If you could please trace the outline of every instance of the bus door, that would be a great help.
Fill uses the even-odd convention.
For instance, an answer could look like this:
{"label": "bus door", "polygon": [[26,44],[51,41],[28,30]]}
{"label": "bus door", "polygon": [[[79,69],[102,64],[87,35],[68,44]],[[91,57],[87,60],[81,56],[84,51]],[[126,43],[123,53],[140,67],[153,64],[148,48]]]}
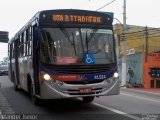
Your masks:
{"label": "bus door", "polygon": [[8,63],[8,75],[11,81],[14,82],[12,80],[14,79],[11,79],[12,73],[12,59],[13,55],[11,54],[13,53],[12,50],[13,52],[12,45],[13,47],[12,41],[9,45],[8,43],[8,49],[9,55],[8,53],[9,58]]}
{"label": "bus door", "polygon": [[17,83],[17,85],[20,85],[19,76],[19,69],[18,56],[18,52],[19,54],[18,49],[18,37],[15,41],[15,73],[16,71],[15,76],[16,74],[15,79]]}
{"label": "bus door", "polygon": [[39,75],[39,43],[40,37],[39,39],[40,34],[39,36],[40,33],[38,28],[37,25],[34,25],[33,28],[33,67],[34,71],[33,69],[34,73],[34,83],[35,87],[34,85],[35,89],[35,94],[39,95],[40,94],[40,90]]}

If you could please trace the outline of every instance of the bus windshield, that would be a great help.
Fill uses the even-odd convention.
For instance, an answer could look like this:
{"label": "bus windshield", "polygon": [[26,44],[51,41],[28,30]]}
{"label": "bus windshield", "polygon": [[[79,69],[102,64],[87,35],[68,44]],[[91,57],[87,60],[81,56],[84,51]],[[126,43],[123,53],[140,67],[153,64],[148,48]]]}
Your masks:
{"label": "bus windshield", "polygon": [[110,64],[115,62],[115,55],[114,48],[115,50],[113,39],[113,31],[108,29],[103,29],[83,28],[43,28],[41,29],[40,50],[40,58],[43,63],[54,64],[66,64],[64,65],[71,64],[80,65],[89,64],[86,61],[86,55],[90,55],[88,56],[92,59],[89,59],[94,62],[91,64]]}

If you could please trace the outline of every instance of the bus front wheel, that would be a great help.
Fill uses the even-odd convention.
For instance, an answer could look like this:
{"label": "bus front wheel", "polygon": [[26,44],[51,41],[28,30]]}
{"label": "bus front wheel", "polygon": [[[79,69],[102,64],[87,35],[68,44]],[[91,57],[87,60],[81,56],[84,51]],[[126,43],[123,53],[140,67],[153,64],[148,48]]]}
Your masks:
{"label": "bus front wheel", "polygon": [[40,105],[41,100],[36,96],[34,94],[33,90],[33,86],[31,84],[30,89],[30,94],[32,103],[36,105]]}
{"label": "bus front wheel", "polygon": [[88,97],[83,97],[83,101],[86,103],[90,103],[91,102],[94,100],[94,96],[86,96]]}

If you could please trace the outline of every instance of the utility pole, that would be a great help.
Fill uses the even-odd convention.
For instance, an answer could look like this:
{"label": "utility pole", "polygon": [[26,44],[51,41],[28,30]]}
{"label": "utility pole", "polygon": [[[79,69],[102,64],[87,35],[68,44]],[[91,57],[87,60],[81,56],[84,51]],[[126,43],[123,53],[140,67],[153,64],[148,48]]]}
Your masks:
{"label": "utility pole", "polygon": [[146,39],[145,46],[146,44],[145,49],[146,47],[145,54],[145,61],[147,64],[148,60],[148,56],[147,58],[148,54],[148,27],[146,25],[145,32]]}
{"label": "utility pole", "polygon": [[126,24],[126,0],[124,0],[123,11],[123,26],[122,41],[122,81],[121,85],[122,87],[126,85],[126,77],[127,73],[126,66],[126,31],[127,33]]}

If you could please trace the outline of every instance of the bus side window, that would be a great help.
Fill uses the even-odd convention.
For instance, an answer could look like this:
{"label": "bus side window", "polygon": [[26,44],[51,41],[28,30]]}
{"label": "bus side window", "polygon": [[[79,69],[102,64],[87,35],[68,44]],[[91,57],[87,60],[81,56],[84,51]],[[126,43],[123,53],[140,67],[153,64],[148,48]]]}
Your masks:
{"label": "bus side window", "polygon": [[29,34],[28,33],[28,29],[26,29],[26,46],[25,53],[27,57],[28,55],[28,45],[29,37],[28,39]]}
{"label": "bus side window", "polygon": [[27,47],[28,51],[27,50],[29,56],[30,55],[32,54],[32,42],[33,34],[33,30],[32,26],[29,27],[28,36],[28,49]]}
{"label": "bus side window", "polygon": [[22,57],[23,55],[23,50],[24,52],[23,47],[23,34],[21,34],[19,38],[19,57]]}
{"label": "bus side window", "polygon": [[55,58],[56,54],[56,50],[54,45],[54,41],[49,32],[46,32],[46,36],[48,47],[47,47],[50,52],[49,53],[48,51],[50,60],[55,62],[56,61]]}
{"label": "bus side window", "polygon": [[40,51],[44,54],[43,55],[41,55],[45,57],[43,59],[46,61],[51,61],[51,59],[49,53],[50,49],[49,51],[49,44],[47,32],[44,30],[42,32],[41,42],[42,46],[41,44],[41,50],[43,51]]}
{"label": "bus side window", "polygon": [[12,44],[12,58],[16,57],[15,56],[15,52],[14,41]]}
{"label": "bus side window", "polygon": [[27,35],[26,31],[24,31],[23,40],[24,40],[23,45],[23,56],[24,56],[28,55],[26,53],[26,35],[27,37],[26,33]]}
{"label": "bus side window", "polygon": [[26,46],[25,50],[25,54],[28,56],[29,55],[31,55],[31,40],[32,36],[31,38],[32,32],[30,31],[31,29],[30,28],[26,30],[26,45],[24,46]]}

